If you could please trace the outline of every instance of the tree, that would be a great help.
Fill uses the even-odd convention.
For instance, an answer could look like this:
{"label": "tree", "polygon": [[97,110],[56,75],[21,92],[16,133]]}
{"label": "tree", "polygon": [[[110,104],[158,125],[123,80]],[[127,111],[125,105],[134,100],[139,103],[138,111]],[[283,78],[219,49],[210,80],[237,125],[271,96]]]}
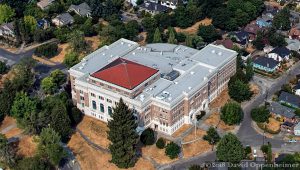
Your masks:
{"label": "tree", "polygon": [[193,37],[191,35],[187,35],[185,41],[185,45],[189,47],[193,47]]}
{"label": "tree", "polygon": [[57,85],[54,81],[53,77],[47,77],[43,79],[41,83],[41,87],[46,94],[51,94],[55,93],[58,89],[58,86]]}
{"label": "tree", "polygon": [[269,31],[268,36],[268,41],[269,41],[271,46],[276,47],[283,47],[287,45],[287,42],[285,41],[285,37],[282,35],[272,31]]}
{"label": "tree", "polygon": [[108,122],[108,129],[109,127],[108,136],[109,141],[110,140],[111,144],[109,145],[109,149],[112,155],[112,159],[111,162],[115,164],[120,168],[126,168],[133,167],[136,161],[136,149],[135,145],[136,145],[138,140],[138,136],[135,129],[137,128],[137,124],[135,118],[131,109],[129,109],[127,105],[123,102],[122,97],[119,102],[113,110],[112,118],[113,119]]}
{"label": "tree", "polygon": [[218,133],[215,128],[211,127],[210,127],[207,132],[207,134],[203,136],[203,139],[209,142],[209,144],[214,145],[219,142],[221,138],[220,137]]}
{"label": "tree", "polygon": [[228,102],[230,103],[226,103],[221,109],[221,120],[223,120],[226,124],[231,125],[238,124],[242,121],[243,117],[243,111],[240,105],[241,104],[239,104],[235,102]]}
{"label": "tree", "polygon": [[269,144],[269,141],[267,145],[263,145],[261,146],[261,150],[266,156],[267,162],[270,163],[272,162],[272,147],[270,143]]}
{"label": "tree", "polygon": [[179,153],[180,153],[180,146],[179,146],[175,143],[174,142],[170,142],[170,143],[166,145],[165,154],[171,159],[177,158]]}
{"label": "tree", "polygon": [[79,63],[79,57],[77,53],[73,52],[70,52],[66,54],[64,60],[64,64],[69,68],[70,68],[78,63]]}
{"label": "tree", "polygon": [[17,167],[16,165],[16,170],[50,170],[54,168],[47,160],[45,160],[38,156],[33,156],[35,157],[31,157],[25,158],[19,161]]}
{"label": "tree", "polygon": [[13,166],[16,162],[16,150],[13,146],[9,144],[7,139],[4,134],[0,134],[0,161],[5,163],[6,164],[10,165],[8,166]]}
{"label": "tree", "polygon": [[15,16],[15,12],[14,9],[13,9],[9,6],[5,4],[0,4],[0,24],[8,22]]}
{"label": "tree", "polygon": [[260,123],[267,122],[270,116],[270,112],[269,111],[265,106],[263,106],[256,108],[252,109],[251,114],[252,119],[256,122]]}
{"label": "tree", "polygon": [[76,125],[82,120],[83,116],[82,112],[76,107],[73,107],[71,111],[71,113],[72,113],[70,117],[72,124],[72,125]]}
{"label": "tree", "polygon": [[163,149],[164,148],[166,143],[164,139],[160,137],[157,141],[156,143],[156,147],[160,149]]}
{"label": "tree", "polygon": [[24,16],[24,22],[26,30],[28,30],[30,34],[34,34],[34,33],[37,28],[37,23],[36,19],[32,16]]}
{"label": "tree", "polygon": [[18,125],[21,125],[19,126],[24,127],[26,124],[26,119],[28,119],[32,113],[36,113],[37,108],[37,104],[35,100],[30,99],[27,93],[22,92],[18,92],[14,100],[11,110],[11,115],[15,118],[16,118]]}
{"label": "tree", "polygon": [[147,129],[143,131],[140,137],[141,142],[145,145],[153,145],[155,142],[155,136],[154,132],[151,128],[147,128]]}
{"label": "tree", "polygon": [[89,18],[88,19],[87,18],[83,24],[82,23],[80,29],[84,34],[86,36],[91,36],[96,35],[96,32],[92,22],[92,20],[93,19]]}
{"label": "tree", "polygon": [[33,40],[36,42],[41,42],[39,43],[49,40],[54,37],[53,32],[53,30],[51,29],[45,29],[47,30],[41,29],[36,29],[33,35]]}
{"label": "tree", "polygon": [[241,143],[235,135],[231,133],[228,133],[222,138],[218,144],[216,154],[218,160],[221,161],[233,163],[239,163],[244,157],[244,149]]}
{"label": "tree", "polygon": [[291,26],[290,19],[290,13],[289,9],[285,7],[281,10],[275,15],[273,20],[272,25],[276,30],[280,29],[281,30],[285,30],[283,31],[289,30]]}
{"label": "tree", "polygon": [[39,137],[38,152],[39,156],[47,158],[50,161],[52,165],[56,166],[59,164],[60,160],[66,156],[66,152],[64,150],[62,146],[60,146],[60,136],[54,129],[50,128],[44,128],[41,133]]}
{"label": "tree", "polygon": [[228,88],[229,92],[229,96],[233,99],[238,102],[242,102],[246,100],[248,100],[252,97],[253,93],[250,89],[249,84],[247,84],[240,80],[236,80],[234,81],[229,83]]}
{"label": "tree", "polygon": [[58,52],[58,45],[55,43],[51,43],[49,44],[45,44],[38,47],[36,49],[34,53],[35,55],[39,57],[43,57],[43,56],[47,58],[50,58],[55,56]]}
{"label": "tree", "polygon": [[153,43],[162,43],[161,33],[159,29],[160,28],[156,28],[155,33],[154,31]]}
{"label": "tree", "polygon": [[253,42],[253,46],[254,45],[256,49],[261,50],[263,50],[264,46],[265,46],[264,41],[264,36],[263,32],[259,31],[258,32],[256,38]]}
{"label": "tree", "polygon": [[57,86],[59,86],[65,83],[67,78],[66,77],[66,76],[61,70],[57,69],[55,70],[50,73],[50,77],[54,78],[53,79],[53,82],[57,84]]}
{"label": "tree", "polygon": [[174,31],[174,29],[172,28],[169,29],[169,34],[168,43],[172,44],[176,44],[177,42]]}
{"label": "tree", "polygon": [[142,20],[141,24],[146,31],[149,32],[154,32],[157,27],[157,23],[155,19],[151,17],[146,17]]}
{"label": "tree", "polygon": [[204,41],[210,43],[218,39],[220,36],[214,26],[212,25],[204,26],[206,25],[200,25],[198,31],[198,35],[202,37]]}
{"label": "tree", "polygon": [[70,43],[70,47],[72,48],[74,52],[80,52],[87,51],[88,49],[88,45],[84,38],[84,33],[80,31],[76,30],[74,30],[69,36],[68,42]]}
{"label": "tree", "polygon": [[247,80],[250,81],[254,75],[253,64],[251,59],[249,58],[248,57],[246,64],[247,62],[246,69],[246,75],[245,75]]}
{"label": "tree", "polygon": [[5,62],[0,61],[0,74],[5,74],[7,72],[8,68],[9,67],[7,67]]}

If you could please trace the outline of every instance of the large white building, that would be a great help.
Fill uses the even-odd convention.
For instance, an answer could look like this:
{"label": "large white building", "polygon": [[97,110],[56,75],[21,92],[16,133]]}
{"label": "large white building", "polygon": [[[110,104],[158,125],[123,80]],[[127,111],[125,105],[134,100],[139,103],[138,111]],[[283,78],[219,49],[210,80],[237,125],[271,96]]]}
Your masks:
{"label": "large white building", "polygon": [[136,116],[139,123],[138,129],[142,130],[147,127],[151,127],[156,130],[171,135],[184,124],[191,124],[193,120],[194,115],[207,108],[209,103],[214,99],[226,88],[230,77],[236,73],[236,60],[237,52],[210,44],[201,50],[198,50],[181,45],[167,44],[160,43],[141,46],[137,43],[124,39],[120,39],[112,44],[101,48],[86,57],[78,64],[73,67],[69,70],[72,87],[72,97],[78,108],[84,112],[84,114],[106,122],[112,118],[110,117],[117,102],[122,98],[127,105],[134,110]]}

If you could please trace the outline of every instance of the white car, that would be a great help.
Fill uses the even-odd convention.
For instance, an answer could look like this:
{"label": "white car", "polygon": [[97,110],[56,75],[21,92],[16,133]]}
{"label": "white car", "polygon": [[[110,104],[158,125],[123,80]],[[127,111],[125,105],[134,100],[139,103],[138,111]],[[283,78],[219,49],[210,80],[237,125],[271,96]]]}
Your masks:
{"label": "white car", "polygon": [[298,141],[294,139],[291,139],[287,142],[292,143],[296,143]]}

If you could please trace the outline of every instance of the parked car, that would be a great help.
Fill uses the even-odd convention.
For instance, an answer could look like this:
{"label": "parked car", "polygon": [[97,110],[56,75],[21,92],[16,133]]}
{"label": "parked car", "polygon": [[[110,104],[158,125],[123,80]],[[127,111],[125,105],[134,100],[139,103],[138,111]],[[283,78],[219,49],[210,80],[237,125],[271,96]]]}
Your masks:
{"label": "parked car", "polygon": [[296,143],[298,141],[294,139],[291,139],[287,142],[292,143]]}

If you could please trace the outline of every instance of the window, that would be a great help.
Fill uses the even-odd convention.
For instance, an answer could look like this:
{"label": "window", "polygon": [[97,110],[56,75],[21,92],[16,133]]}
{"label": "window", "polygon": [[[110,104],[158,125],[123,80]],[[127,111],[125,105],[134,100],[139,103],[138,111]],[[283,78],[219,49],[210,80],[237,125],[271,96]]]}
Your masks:
{"label": "window", "polygon": [[84,97],[82,96],[80,96],[80,100],[84,100]]}
{"label": "window", "polygon": [[100,96],[99,97],[100,100],[104,100],[104,97]]}
{"label": "window", "polygon": [[81,103],[81,107],[84,107],[84,103]]}
{"label": "window", "polygon": [[112,103],[112,100],[108,99],[107,100],[108,103]]}
{"label": "window", "polygon": [[104,112],[104,106],[101,102],[100,106],[100,110],[103,114]]}
{"label": "window", "polygon": [[83,94],[83,92],[84,91],[80,90],[80,94]]}
{"label": "window", "polygon": [[92,95],[90,96],[95,97],[95,94],[93,93],[90,94]]}
{"label": "window", "polygon": [[95,111],[97,109],[96,102],[94,101],[92,101],[92,106]]}
{"label": "window", "polygon": [[108,107],[108,113],[111,117],[112,113],[112,109],[109,105]]}
{"label": "window", "polygon": [[91,80],[93,81],[91,82],[95,84],[97,82],[95,80]]}

